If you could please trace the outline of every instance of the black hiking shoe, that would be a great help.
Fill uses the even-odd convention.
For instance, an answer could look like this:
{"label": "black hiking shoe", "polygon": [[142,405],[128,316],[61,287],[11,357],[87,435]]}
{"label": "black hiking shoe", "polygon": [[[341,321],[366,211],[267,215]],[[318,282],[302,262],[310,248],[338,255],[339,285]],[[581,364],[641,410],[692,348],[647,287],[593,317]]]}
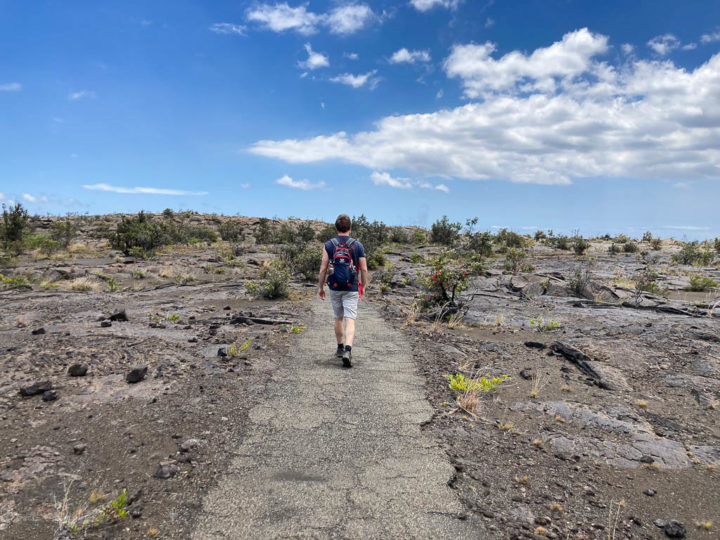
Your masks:
{"label": "black hiking shoe", "polygon": [[345,350],[342,355],[343,367],[346,368],[351,368],[352,366],[351,360],[352,356],[351,351],[347,350]]}
{"label": "black hiking shoe", "polygon": [[338,345],[335,355],[338,358],[342,358],[342,357],[344,353],[344,346],[342,345]]}

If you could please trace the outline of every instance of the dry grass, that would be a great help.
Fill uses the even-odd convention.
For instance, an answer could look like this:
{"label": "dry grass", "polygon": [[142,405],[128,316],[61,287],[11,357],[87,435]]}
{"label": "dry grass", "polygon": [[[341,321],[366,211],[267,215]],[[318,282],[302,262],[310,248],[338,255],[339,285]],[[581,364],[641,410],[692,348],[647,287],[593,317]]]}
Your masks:
{"label": "dry grass", "polygon": [[100,292],[102,288],[101,283],[97,281],[87,277],[81,277],[64,283],[63,286],[66,290],[70,290],[80,292]]}
{"label": "dry grass", "polygon": [[421,308],[417,302],[413,302],[410,306],[405,321],[401,327],[401,330],[404,330],[411,325],[415,323],[420,312]]}
{"label": "dry grass", "polygon": [[549,381],[549,377],[544,373],[537,371],[532,374],[532,385],[530,395],[531,398],[536,398],[539,394],[542,389],[547,385]]}
{"label": "dry grass", "polygon": [[479,407],[480,404],[478,395],[476,391],[468,391],[461,395],[456,398],[457,404],[461,409],[470,414],[474,417],[478,417]]}

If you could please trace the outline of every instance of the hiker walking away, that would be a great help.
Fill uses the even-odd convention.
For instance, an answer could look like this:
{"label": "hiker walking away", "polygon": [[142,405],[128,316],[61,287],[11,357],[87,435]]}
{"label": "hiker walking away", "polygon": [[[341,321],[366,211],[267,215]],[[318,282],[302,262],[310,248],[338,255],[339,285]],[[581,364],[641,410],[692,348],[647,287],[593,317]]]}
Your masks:
{"label": "hiker walking away", "polygon": [[351,223],[349,216],[342,214],[336,219],[335,226],[338,235],[325,243],[318,283],[318,296],[325,301],[325,276],[330,271],[327,281],[330,292],[330,298],[334,314],[334,328],[337,340],[336,356],[342,359],[343,367],[351,369],[352,347],[355,331],[355,322],[360,294],[366,287],[368,282],[368,275],[365,251],[363,245],[358,241],[350,237]]}

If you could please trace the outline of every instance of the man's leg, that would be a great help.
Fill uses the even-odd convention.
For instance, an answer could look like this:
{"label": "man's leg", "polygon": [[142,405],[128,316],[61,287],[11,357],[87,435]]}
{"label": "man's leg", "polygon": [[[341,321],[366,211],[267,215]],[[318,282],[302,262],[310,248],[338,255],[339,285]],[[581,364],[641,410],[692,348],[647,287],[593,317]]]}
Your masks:
{"label": "man's leg", "polygon": [[[344,336],[343,323],[345,319],[342,317],[338,317],[340,318],[335,318],[334,323],[334,328],[338,345],[344,345]],[[354,326],[353,329],[354,332]]]}
{"label": "man's leg", "polygon": [[344,318],[345,325],[344,332],[345,338],[344,345],[353,347],[352,346],[354,338],[355,330],[355,319],[351,318]]}

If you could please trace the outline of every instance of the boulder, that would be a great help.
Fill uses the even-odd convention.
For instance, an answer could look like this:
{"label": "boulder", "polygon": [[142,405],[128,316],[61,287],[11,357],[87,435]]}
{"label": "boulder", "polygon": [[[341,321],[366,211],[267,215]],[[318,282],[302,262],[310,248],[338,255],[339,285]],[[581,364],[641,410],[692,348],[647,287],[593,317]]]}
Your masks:
{"label": "boulder", "polygon": [[135,368],[130,371],[126,376],[126,381],[130,384],[134,384],[139,382],[143,380],[147,373],[147,366]]}
{"label": "boulder", "polygon": [[52,385],[50,381],[46,379],[46,381],[37,382],[27,386],[21,387],[19,392],[22,396],[27,397],[38,395],[43,393],[52,389]]}

